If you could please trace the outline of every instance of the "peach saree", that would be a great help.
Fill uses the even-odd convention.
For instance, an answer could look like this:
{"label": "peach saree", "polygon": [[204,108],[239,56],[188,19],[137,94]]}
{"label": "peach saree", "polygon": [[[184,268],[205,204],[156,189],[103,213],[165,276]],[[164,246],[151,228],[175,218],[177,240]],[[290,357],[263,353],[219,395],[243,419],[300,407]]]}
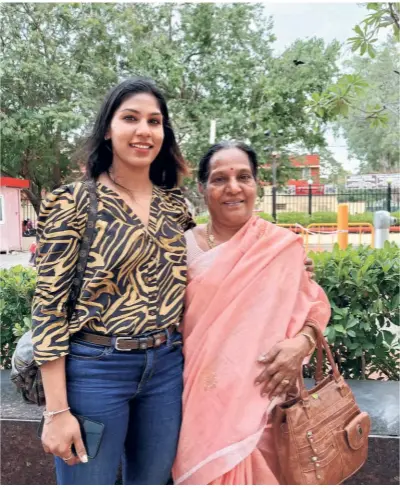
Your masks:
{"label": "peach saree", "polygon": [[329,318],[330,306],[325,294],[304,269],[304,252],[301,239],[290,231],[280,228],[254,216],[231,240],[207,252],[200,254],[189,266],[189,282],[186,295],[186,307],[183,326],[185,366],[184,372],[183,417],[177,455],[173,470],[174,484],[276,484],[276,460],[268,424],[268,414],[274,402],[260,396],[260,387],[254,386],[254,380],[261,371],[257,360],[261,353],[266,352],[277,342],[297,334],[308,318],[324,330]]}

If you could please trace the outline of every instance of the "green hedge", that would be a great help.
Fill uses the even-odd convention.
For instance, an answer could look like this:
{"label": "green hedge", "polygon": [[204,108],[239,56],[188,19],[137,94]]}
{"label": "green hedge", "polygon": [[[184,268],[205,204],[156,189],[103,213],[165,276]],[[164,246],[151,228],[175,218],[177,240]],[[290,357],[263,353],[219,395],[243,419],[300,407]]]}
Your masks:
{"label": "green hedge", "polygon": [[[335,246],[333,252],[309,253],[315,263],[316,279],[326,292],[332,306],[332,316],[326,331],[327,338],[345,377],[358,379],[383,374],[389,379],[399,380],[399,319],[400,315],[399,300],[400,277],[399,270],[399,248],[394,244],[387,243],[384,249],[376,250],[366,247],[349,248],[343,252]],[[7,368],[17,340],[30,326],[30,307],[34,290],[35,274],[33,270],[19,266],[8,270],[0,270],[0,312],[2,319],[1,334],[1,345],[2,365]]]}
{"label": "green hedge", "polygon": [[[283,224],[288,224],[297,223],[305,227],[312,223],[337,223],[337,212],[314,212],[311,217],[307,213],[291,212],[279,212],[277,215],[277,222]],[[365,212],[365,213],[353,215],[349,215],[349,222],[352,223],[361,222],[373,224],[373,212]],[[209,218],[208,215],[202,215],[196,218],[197,224],[207,223]],[[271,215],[266,213],[259,213],[257,214],[268,221],[273,222],[273,219]],[[399,222],[400,220],[400,211],[391,213]]]}
{"label": "green hedge", "polygon": [[331,303],[332,313],[326,332],[327,339],[332,346],[342,372],[346,378],[361,379],[383,374],[389,379],[399,380],[399,364],[400,346],[399,342],[400,290],[399,246],[387,242],[384,248],[377,250],[366,247],[350,247],[344,251],[335,246],[332,252],[310,253],[315,263],[316,280],[324,289]]}
{"label": "green hedge", "polygon": [[2,367],[9,368],[13,351],[14,351],[16,342],[21,335],[31,327],[31,305],[35,286],[36,274],[32,268],[25,268],[21,266],[16,266],[10,269],[0,269],[0,307],[1,329],[1,337],[0,341],[1,349],[1,363]]}
{"label": "green hedge", "polygon": [[396,212],[392,212],[391,215],[397,219],[397,224],[399,224],[400,220],[400,211],[394,211]]}

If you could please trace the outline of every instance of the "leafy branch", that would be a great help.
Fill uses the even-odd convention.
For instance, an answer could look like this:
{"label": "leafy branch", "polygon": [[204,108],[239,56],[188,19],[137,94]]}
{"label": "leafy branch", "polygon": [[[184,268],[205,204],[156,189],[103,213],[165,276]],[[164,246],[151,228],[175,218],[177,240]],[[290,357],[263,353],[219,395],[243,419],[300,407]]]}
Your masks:
{"label": "leafy branch", "polygon": [[[339,116],[348,117],[350,107],[365,113],[365,119],[370,122],[371,127],[385,126],[388,122],[388,116],[387,111],[394,112],[386,105],[374,105],[361,110],[355,103],[369,85],[359,74],[341,76],[337,82],[321,93],[314,93],[309,104],[310,109],[325,122],[329,120],[334,120]],[[348,39],[347,44],[351,45],[351,50],[361,56],[367,54],[373,60],[377,54],[376,46],[379,32],[383,29],[392,28],[393,38],[396,43],[400,42],[400,32],[399,25],[400,3],[368,3],[367,8],[371,13],[358,25],[352,28],[356,35]]]}

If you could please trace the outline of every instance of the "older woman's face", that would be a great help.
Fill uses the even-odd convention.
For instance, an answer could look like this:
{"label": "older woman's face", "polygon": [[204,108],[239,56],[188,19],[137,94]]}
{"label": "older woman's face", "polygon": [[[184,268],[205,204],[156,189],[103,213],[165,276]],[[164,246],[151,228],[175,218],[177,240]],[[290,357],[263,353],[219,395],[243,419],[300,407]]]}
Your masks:
{"label": "older woman's face", "polygon": [[253,175],[251,164],[246,153],[236,148],[221,150],[212,156],[210,163],[209,176],[206,186],[203,189],[204,196],[212,219],[224,225],[233,227],[240,226],[247,222],[252,215],[257,194],[257,186],[256,181]]}

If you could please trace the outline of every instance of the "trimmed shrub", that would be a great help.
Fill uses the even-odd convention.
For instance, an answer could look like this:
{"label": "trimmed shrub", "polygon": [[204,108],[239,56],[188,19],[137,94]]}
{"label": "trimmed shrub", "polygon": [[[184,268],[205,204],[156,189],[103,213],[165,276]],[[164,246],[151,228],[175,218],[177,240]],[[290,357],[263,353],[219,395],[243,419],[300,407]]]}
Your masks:
{"label": "trimmed shrub", "polygon": [[361,379],[382,375],[388,379],[399,380],[400,330],[399,326],[400,312],[400,286],[399,247],[388,241],[383,249],[372,249],[366,246],[341,250],[335,245],[333,252],[309,253],[315,264],[316,280],[324,289],[331,303],[332,313],[330,321],[325,333],[343,373],[346,378]]}
{"label": "trimmed shrub", "polygon": [[[399,247],[394,244],[387,243],[381,251],[366,247],[349,248],[343,251],[335,246],[332,252],[309,253],[315,264],[316,280],[324,289],[330,301],[332,312],[331,318],[325,334],[345,378],[359,379],[383,377],[386,379],[399,380],[400,330],[399,324],[400,314],[400,278]],[[36,272],[30,268],[18,266],[8,270],[0,270],[1,355],[3,368],[9,368],[12,355],[19,337],[31,327],[31,304],[35,286]],[[315,361],[314,359],[305,373],[311,375]]]}
{"label": "trimmed shrub", "polygon": [[0,269],[0,307],[1,329],[1,366],[4,368],[9,368],[11,364],[11,358],[17,342],[19,338],[25,332],[31,328],[31,305],[35,287],[36,277],[35,271],[31,268],[27,268],[20,266],[16,266],[9,269]]}
{"label": "trimmed shrub", "polygon": [[256,214],[258,214],[258,216],[259,216],[263,219],[267,221],[272,222],[274,221],[272,216],[270,214],[261,212]]}
{"label": "trimmed shrub", "polygon": [[[293,212],[278,212],[277,217],[277,222],[283,224],[292,224],[297,223],[306,228],[311,223],[337,223],[337,212],[320,212],[314,212],[311,217],[307,213]],[[361,222],[373,224],[373,212],[366,212],[361,214],[349,215],[349,223],[354,223]],[[202,215],[195,218],[197,224],[207,223],[209,219],[209,215]],[[267,221],[274,222],[274,221],[271,215],[266,213],[260,212],[258,215]],[[395,212],[390,214],[397,218],[398,222],[400,222],[400,212]]]}
{"label": "trimmed shrub", "polygon": [[208,215],[198,215],[200,216],[196,216],[195,219],[196,224],[204,224],[208,223],[209,217]]}
{"label": "trimmed shrub", "polygon": [[335,212],[314,212],[310,218],[307,214],[307,216],[309,220],[309,223],[337,223],[337,213]]}
{"label": "trimmed shrub", "polygon": [[283,213],[278,213],[277,216],[277,222],[283,224],[293,224],[297,223],[302,225],[303,226],[307,226],[311,221],[310,222],[310,217],[308,214],[296,212],[285,212]]}
{"label": "trimmed shrub", "polygon": [[371,212],[364,212],[366,213],[362,213],[354,215],[349,215],[349,223],[366,222],[372,224],[373,224],[373,213]]}
{"label": "trimmed shrub", "polygon": [[400,211],[394,211],[396,212],[392,212],[391,215],[392,216],[396,218],[397,220],[397,224],[400,224]]}

